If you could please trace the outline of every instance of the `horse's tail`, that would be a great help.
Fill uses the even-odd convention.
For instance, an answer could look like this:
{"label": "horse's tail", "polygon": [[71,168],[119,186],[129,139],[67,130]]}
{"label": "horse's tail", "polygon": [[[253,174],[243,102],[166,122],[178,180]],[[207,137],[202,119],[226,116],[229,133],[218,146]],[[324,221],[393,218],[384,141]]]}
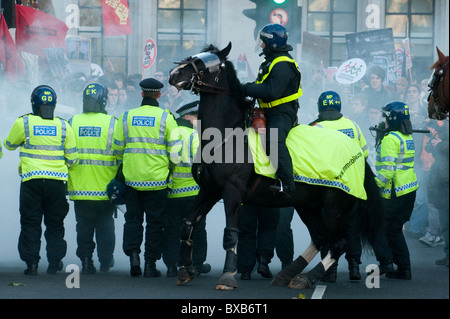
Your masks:
{"label": "horse's tail", "polygon": [[364,185],[367,195],[367,200],[363,201],[364,200],[359,201],[358,205],[360,220],[360,234],[363,246],[366,249],[370,248],[370,244],[374,242],[375,238],[382,229],[384,217],[384,213],[382,199],[380,192],[375,180],[375,175],[367,161],[365,162],[365,176]]}

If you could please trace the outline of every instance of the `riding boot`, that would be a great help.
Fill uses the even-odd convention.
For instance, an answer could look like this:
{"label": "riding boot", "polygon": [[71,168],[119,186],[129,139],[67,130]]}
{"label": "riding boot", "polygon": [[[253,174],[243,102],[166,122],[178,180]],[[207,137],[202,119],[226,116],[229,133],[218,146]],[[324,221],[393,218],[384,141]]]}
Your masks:
{"label": "riding boot", "polygon": [[349,278],[351,280],[361,280],[361,276],[359,268],[359,263],[358,261],[354,259],[350,259],[349,261],[348,259]]}
{"label": "riding boot", "polygon": [[130,256],[130,273],[132,277],[136,277],[142,275],[142,271],[140,267],[140,262],[139,253],[135,252],[132,252]]}
{"label": "riding boot", "polygon": [[82,274],[94,274],[96,273],[96,269],[94,265],[94,263],[92,257],[86,257],[82,259]]}

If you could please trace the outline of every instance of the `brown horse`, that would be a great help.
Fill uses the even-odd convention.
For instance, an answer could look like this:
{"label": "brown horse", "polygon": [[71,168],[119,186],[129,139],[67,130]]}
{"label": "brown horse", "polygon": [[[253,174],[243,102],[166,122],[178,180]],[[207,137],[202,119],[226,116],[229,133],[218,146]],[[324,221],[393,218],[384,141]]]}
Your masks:
{"label": "brown horse", "polygon": [[436,46],[438,56],[438,60],[429,68],[434,70],[431,76],[428,85],[430,89],[430,93],[428,99],[428,115],[430,119],[434,119],[441,120],[446,119],[449,115],[449,107],[450,103],[449,98],[449,56],[445,56]]}

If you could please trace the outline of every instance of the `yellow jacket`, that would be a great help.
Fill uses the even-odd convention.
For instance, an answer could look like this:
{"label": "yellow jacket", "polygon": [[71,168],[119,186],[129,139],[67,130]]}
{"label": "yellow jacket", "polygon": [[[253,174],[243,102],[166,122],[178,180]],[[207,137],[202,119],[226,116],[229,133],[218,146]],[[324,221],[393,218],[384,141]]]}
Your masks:
{"label": "yellow jacket", "polygon": [[9,134],[4,141],[5,147],[9,150],[14,150],[20,147],[20,155],[19,173],[22,179],[22,182],[33,179],[53,179],[67,181],[68,177],[68,165],[72,165],[76,163],[78,159],[78,155],[74,133],[71,127],[67,121],[61,118],[45,119],[32,114],[28,114],[18,118],[15,122]]}
{"label": "yellow jacket", "polygon": [[101,113],[83,113],[74,116],[70,121],[72,127],[75,134],[77,143],[79,158],[77,165],[71,166],[69,170],[68,189],[69,196],[71,200],[109,200],[106,190],[108,184],[116,175],[118,168],[118,162],[112,147],[113,143],[113,136],[117,121],[115,117]]}

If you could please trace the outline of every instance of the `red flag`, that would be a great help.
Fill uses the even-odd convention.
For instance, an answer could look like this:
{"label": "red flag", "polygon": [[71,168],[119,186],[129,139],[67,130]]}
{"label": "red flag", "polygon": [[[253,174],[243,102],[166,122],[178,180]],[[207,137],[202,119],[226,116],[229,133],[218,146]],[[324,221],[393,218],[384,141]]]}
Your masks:
{"label": "red flag", "polygon": [[0,60],[3,65],[4,72],[9,75],[12,80],[16,80],[16,75],[21,74],[25,72],[25,67],[23,62],[21,58],[17,54],[15,44],[13,39],[9,31],[8,27],[2,13],[0,16]]}
{"label": "red flag", "polygon": [[103,27],[105,36],[114,36],[127,35],[132,33],[129,16],[129,8],[126,0],[101,0],[102,7]]}
{"label": "red flag", "polygon": [[65,47],[65,40],[68,30],[68,28],[64,22],[49,14],[26,6],[16,5],[16,46],[18,51],[25,51],[40,56],[45,57],[45,53],[44,49],[56,47]]}

